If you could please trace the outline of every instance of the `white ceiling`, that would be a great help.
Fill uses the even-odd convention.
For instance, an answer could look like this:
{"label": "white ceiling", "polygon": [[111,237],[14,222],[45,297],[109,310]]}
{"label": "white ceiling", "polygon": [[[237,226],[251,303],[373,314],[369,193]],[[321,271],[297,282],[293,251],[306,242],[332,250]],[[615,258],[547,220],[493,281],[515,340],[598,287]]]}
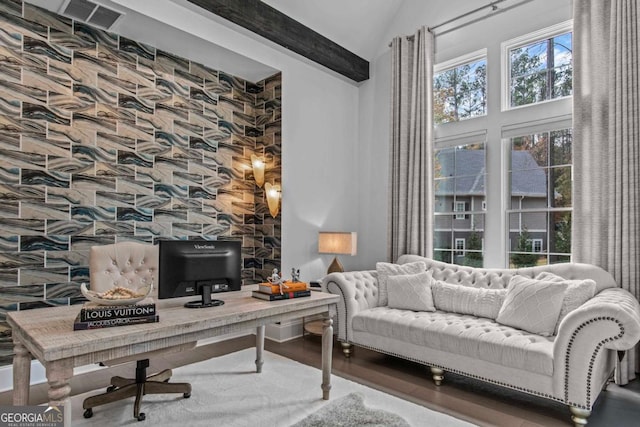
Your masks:
{"label": "white ceiling", "polygon": [[287,15],[365,59],[371,62],[376,51],[383,42],[385,31],[404,0],[261,0],[265,3]]}
{"label": "white ceiling", "polygon": [[[262,1],[370,62],[383,40],[385,31],[404,0],[262,0]],[[144,15],[126,7],[127,2],[141,0],[130,0],[114,2],[107,0],[90,0],[125,14],[114,26],[111,31],[132,39],[224,71],[251,81],[258,81],[273,74],[278,70],[202,39]],[[25,0],[25,1],[59,14],[66,0]],[[180,4],[185,4],[195,7],[183,0],[167,0]]]}

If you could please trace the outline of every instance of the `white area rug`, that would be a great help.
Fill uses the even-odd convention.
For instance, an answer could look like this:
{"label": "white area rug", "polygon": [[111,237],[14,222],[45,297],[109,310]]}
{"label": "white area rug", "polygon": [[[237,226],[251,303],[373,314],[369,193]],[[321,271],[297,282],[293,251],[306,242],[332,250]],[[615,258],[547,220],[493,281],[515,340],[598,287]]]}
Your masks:
{"label": "white area rug", "polygon": [[141,411],[146,413],[146,421],[139,422],[133,418],[133,398],[95,408],[93,418],[83,419],[82,400],[99,392],[95,391],[72,398],[72,426],[169,426],[280,427],[291,426],[333,402],[352,393],[357,393],[362,396],[366,407],[399,415],[413,427],[433,426],[454,427],[470,426],[471,424],[345,379],[332,375],[331,399],[327,401],[322,400],[321,381],[321,371],[272,353],[265,352],[263,372],[259,374],[255,373],[255,348],[245,350],[175,369],[172,381],[192,383],[192,397],[186,400],[180,395],[150,395],[144,397]]}

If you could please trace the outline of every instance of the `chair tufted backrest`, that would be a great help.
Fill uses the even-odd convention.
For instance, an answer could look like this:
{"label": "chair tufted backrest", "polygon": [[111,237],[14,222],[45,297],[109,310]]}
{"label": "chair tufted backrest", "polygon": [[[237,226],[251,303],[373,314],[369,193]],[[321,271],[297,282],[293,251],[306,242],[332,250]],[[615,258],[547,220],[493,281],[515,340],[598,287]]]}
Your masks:
{"label": "chair tufted backrest", "polygon": [[489,288],[495,289],[507,287],[512,276],[519,275],[533,278],[542,272],[550,272],[569,280],[578,280],[591,279],[595,281],[597,286],[596,293],[608,288],[617,287],[614,279],[607,271],[595,265],[576,263],[564,263],[514,269],[498,269],[478,268],[446,263],[415,255],[403,255],[398,258],[397,264],[402,264],[410,262],[421,261],[425,262],[428,270],[432,270],[434,279],[452,283],[456,283],[466,286]]}
{"label": "chair tufted backrest", "polygon": [[159,250],[157,245],[146,244],[134,242],[122,242],[116,244],[91,247],[89,257],[90,279],[90,288],[97,292],[103,292],[117,286],[135,289],[153,283],[154,288],[153,294],[157,294],[157,276],[159,260]]}

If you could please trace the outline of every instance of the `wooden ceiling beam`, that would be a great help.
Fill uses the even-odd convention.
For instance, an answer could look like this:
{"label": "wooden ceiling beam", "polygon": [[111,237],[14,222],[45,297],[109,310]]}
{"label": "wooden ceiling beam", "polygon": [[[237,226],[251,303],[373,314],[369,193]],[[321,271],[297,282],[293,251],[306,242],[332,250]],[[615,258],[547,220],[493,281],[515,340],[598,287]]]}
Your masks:
{"label": "wooden ceiling beam", "polygon": [[369,62],[274,8],[259,0],[187,0],[191,3],[245,28],[261,36],[336,72],[356,82],[361,82],[369,78]]}

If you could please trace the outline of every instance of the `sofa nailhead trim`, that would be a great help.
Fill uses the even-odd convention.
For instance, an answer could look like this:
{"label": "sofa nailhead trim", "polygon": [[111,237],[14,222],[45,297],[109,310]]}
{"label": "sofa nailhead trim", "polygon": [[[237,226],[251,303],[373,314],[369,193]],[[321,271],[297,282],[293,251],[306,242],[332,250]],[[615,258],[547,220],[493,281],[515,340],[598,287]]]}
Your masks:
{"label": "sofa nailhead trim", "polygon": [[[565,401],[568,405],[589,410],[591,409],[591,384],[593,369],[598,354],[605,343],[620,339],[624,334],[624,328],[621,323],[617,319],[610,317],[595,317],[584,322],[575,329],[570,338],[565,357],[565,367],[566,371],[564,379],[564,389]],[[618,335],[612,337],[606,338],[599,342],[591,356],[586,381],[586,405],[577,404],[572,402],[568,402],[569,398],[568,386],[570,365],[570,358],[573,344],[578,334],[585,326],[596,322],[597,321],[613,321],[618,325],[620,332]]]}
{"label": "sofa nailhead trim", "polygon": [[[562,403],[566,403],[564,400],[551,395],[539,392],[514,385],[497,381],[487,378],[455,369],[450,369],[442,365],[432,364],[427,361],[414,358],[383,350],[377,348],[359,344],[351,344],[354,345],[407,360],[422,364],[431,367],[431,366],[442,369],[445,371],[454,373],[493,384],[534,395],[542,397]],[[578,406],[580,405],[568,404],[574,406]],[[579,407],[589,409],[582,406]]]}

